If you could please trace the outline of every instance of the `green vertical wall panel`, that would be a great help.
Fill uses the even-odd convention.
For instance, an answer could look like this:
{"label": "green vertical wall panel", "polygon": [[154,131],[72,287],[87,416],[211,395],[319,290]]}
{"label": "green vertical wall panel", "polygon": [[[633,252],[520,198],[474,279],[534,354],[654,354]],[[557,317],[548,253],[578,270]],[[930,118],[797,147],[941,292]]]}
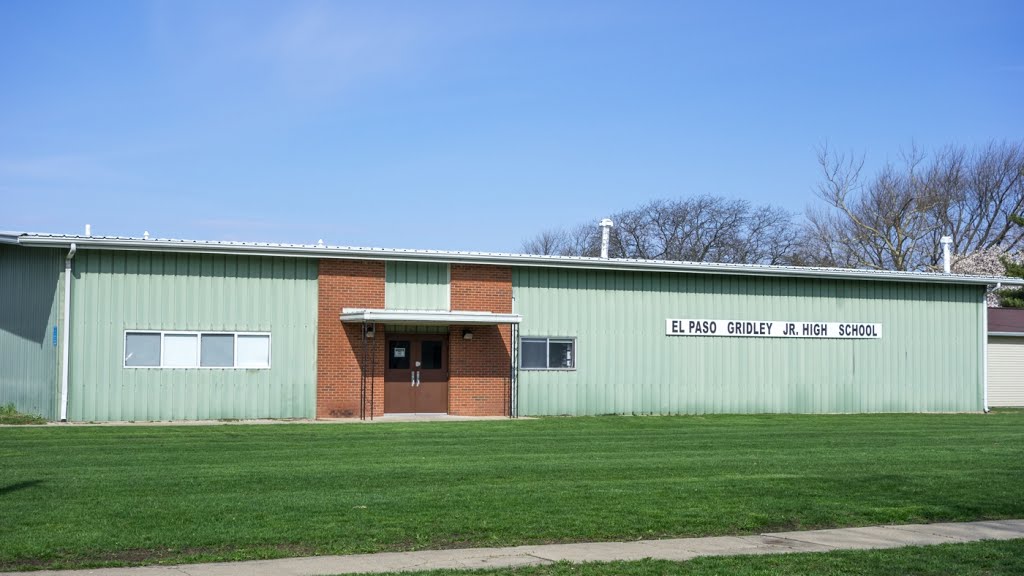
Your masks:
{"label": "green vertical wall panel", "polygon": [[386,263],[385,286],[385,308],[396,310],[449,310],[450,294],[449,290],[450,278],[448,264],[416,262],[398,262],[390,261]]}
{"label": "green vertical wall panel", "polygon": [[[315,415],[316,371],[317,261],[310,259],[80,250],[75,260],[72,294],[72,331],[69,418],[73,420],[100,421],[247,418],[309,418]],[[271,368],[267,370],[203,368],[123,368],[124,331],[133,330],[254,331],[271,333]]]}
{"label": "green vertical wall panel", "polygon": [[[631,413],[814,413],[974,411],[983,409],[981,319],[983,286],[683,274],[591,271],[525,267],[513,269],[515,312],[522,315],[521,336],[569,336],[577,338],[576,371],[519,371],[520,410],[523,415]],[[803,339],[740,337],[665,336],[665,320],[670,318],[881,323],[884,337],[877,340]]]}
{"label": "green vertical wall panel", "polygon": [[0,245],[0,406],[12,404],[21,412],[37,414],[51,420],[56,419],[59,348],[53,344],[53,331],[60,321],[62,294],[63,255],[60,250]]}

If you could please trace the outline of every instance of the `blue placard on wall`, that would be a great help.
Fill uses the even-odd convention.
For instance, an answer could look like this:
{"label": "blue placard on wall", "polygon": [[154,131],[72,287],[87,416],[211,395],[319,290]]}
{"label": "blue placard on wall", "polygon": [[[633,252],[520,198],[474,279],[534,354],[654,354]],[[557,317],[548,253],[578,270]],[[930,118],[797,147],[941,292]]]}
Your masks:
{"label": "blue placard on wall", "polygon": [[55,348],[56,347],[58,342],[58,327],[55,325],[52,330],[52,344]]}

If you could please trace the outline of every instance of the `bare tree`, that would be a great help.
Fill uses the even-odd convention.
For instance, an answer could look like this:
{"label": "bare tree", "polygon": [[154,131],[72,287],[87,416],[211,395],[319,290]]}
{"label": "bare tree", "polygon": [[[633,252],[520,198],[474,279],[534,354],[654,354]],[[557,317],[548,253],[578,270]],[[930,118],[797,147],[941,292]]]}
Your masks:
{"label": "bare tree", "polygon": [[740,262],[753,262],[769,264],[794,264],[799,247],[799,235],[794,226],[792,213],[777,207],[765,205],[753,209],[746,225],[746,236],[737,248]]}
{"label": "bare tree", "polygon": [[869,178],[863,174],[864,159],[850,154],[840,154],[823,146],[817,154],[823,177],[816,191],[825,208],[811,208],[807,214],[802,259],[805,264],[900,270],[936,269],[941,261],[940,236],[952,235],[954,253],[967,253],[999,246],[1010,251],[1022,244],[1022,229],[1013,225],[1010,215],[1024,209],[1024,150],[1020,143],[993,143],[973,152],[960,147],[947,147],[929,158],[914,146],[895,163],[889,163]]}
{"label": "bare tree", "polygon": [[[611,234],[609,251],[610,257],[623,258],[778,264],[787,263],[796,251],[799,227],[793,224],[793,214],[774,206],[753,206],[747,201],[705,195],[692,198],[673,200],[655,200],[635,208],[610,215],[615,224]],[[597,256],[600,249],[600,232],[595,224],[588,223],[579,225],[563,233],[559,253],[564,255]],[[524,243],[523,248],[529,253],[544,253],[539,250],[546,244],[542,238],[551,233],[544,233]]]}
{"label": "bare tree", "polygon": [[563,230],[554,229],[541,232],[534,237],[523,242],[522,251],[529,254],[548,255],[558,255],[564,252],[567,241],[566,234]]}
{"label": "bare tree", "polygon": [[[747,201],[706,195],[689,198],[653,201],[609,216],[617,223],[611,234],[610,256],[624,258],[827,266],[897,270],[936,270],[941,262],[940,236],[952,235],[954,254],[968,254],[995,248],[1008,252],[1024,249],[1024,227],[1014,225],[1011,215],[1024,212],[1024,144],[1011,142],[993,142],[981,148],[946,147],[929,156],[915,146],[871,175],[866,174],[864,156],[838,153],[826,146],[817,153],[822,178],[815,191],[821,202],[808,208],[805,222],[794,223],[793,215],[775,206],[753,206]],[[600,251],[600,232],[592,222],[570,228],[544,232],[522,244],[527,253],[596,256]]]}

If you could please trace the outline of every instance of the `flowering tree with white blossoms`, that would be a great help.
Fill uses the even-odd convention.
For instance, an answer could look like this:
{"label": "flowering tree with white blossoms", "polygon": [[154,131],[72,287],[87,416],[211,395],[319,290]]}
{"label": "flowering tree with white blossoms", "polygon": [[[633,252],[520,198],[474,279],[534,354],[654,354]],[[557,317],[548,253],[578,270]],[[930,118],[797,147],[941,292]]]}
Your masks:
{"label": "flowering tree with white blossoms", "polygon": [[[1024,265],[1024,252],[1019,251],[1009,252],[997,246],[996,246],[965,254],[958,254],[953,256],[951,264],[952,273],[980,276],[1002,276],[1007,275],[1007,268],[1004,262],[1016,265]],[[1001,302],[1001,294],[994,290],[990,290],[987,295],[987,299],[989,307],[997,307],[1006,304]]]}

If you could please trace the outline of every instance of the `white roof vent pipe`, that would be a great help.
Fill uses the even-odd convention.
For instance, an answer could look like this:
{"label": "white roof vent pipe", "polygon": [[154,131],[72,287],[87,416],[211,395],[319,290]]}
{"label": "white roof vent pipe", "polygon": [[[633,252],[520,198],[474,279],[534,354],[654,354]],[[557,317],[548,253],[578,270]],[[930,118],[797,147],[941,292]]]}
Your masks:
{"label": "white roof vent pipe", "polygon": [[150,236],[149,231],[144,231],[143,235],[143,239],[148,241]]}
{"label": "white roof vent pipe", "polygon": [[599,223],[601,230],[601,259],[609,259],[610,232],[613,225],[613,220],[604,217]]}
{"label": "white roof vent pipe", "polygon": [[85,235],[86,237],[90,237],[91,235],[91,225],[89,224],[85,224]]}
{"label": "white roof vent pipe", "polygon": [[943,257],[943,268],[945,274],[951,274],[951,245],[953,241],[952,236],[942,236],[940,239],[940,243],[942,247]]}

